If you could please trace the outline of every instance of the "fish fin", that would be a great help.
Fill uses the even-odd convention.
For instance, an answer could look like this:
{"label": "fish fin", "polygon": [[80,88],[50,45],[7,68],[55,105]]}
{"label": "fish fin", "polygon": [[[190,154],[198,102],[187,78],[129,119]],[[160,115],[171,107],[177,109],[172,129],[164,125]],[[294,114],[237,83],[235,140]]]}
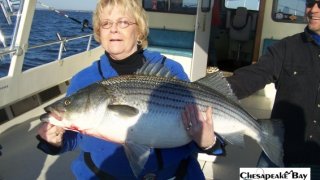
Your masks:
{"label": "fish fin", "polygon": [[173,78],[177,79],[177,77],[171,73],[171,71],[162,63],[153,63],[149,61],[147,61],[141,68],[137,70],[135,74],[140,75],[151,75],[163,77],[169,78]]}
{"label": "fish fin", "polygon": [[284,128],[283,124],[281,120],[273,119],[269,120],[271,119],[266,120],[257,120],[261,126],[262,130],[260,145],[262,149],[271,161],[277,165],[281,167],[283,167],[284,166],[283,161],[283,150],[284,132]]}
{"label": "fish fin", "polygon": [[226,79],[221,71],[216,71],[218,72],[211,73],[206,76],[205,77],[198,80],[194,83],[197,83],[201,85],[209,88],[215,90],[221,94],[232,100],[236,102],[239,102],[237,97],[235,96],[231,87],[229,83]]}
{"label": "fish fin", "polygon": [[124,149],[130,165],[133,172],[136,177],[141,173],[149,157],[150,153],[150,147],[134,143],[135,142],[126,142],[124,145]]}
{"label": "fish fin", "polygon": [[122,116],[130,117],[135,116],[139,113],[139,110],[137,108],[127,105],[121,105],[113,104],[109,104],[108,107],[108,109],[112,110],[112,111],[117,113],[118,114]]}

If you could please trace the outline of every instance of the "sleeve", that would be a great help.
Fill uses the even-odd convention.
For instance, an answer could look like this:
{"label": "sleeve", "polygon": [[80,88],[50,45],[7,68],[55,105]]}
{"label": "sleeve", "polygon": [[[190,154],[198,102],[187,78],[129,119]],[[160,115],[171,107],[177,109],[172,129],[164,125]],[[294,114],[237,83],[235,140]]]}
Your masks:
{"label": "sleeve", "polygon": [[52,145],[40,137],[40,135],[37,135],[36,138],[37,138],[39,142],[37,146],[37,148],[44,152],[44,153],[52,155],[56,155],[60,153],[61,148],[56,147]]}
{"label": "sleeve", "polygon": [[39,142],[37,146],[37,148],[44,152],[44,153],[52,155],[57,155],[67,151],[74,150],[77,146],[77,133],[72,131],[66,131],[63,136],[63,139],[68,139],[68,141],[64,140],[63,143],[62,147],[57,147],[52,145],[43,139],[38,135],[35,137],[37,138]]}
{"label": "sleeve", "polygon": [[67,90],[66,96],[69,96],[78,90],[81,89],[81,84],[78,83],[81,82],[81,81],[78,76],[74,76],[70,81],[70,84]]}
{"label": "sleeve", "polygon": [[226,78],[230,84],[232,89],[236,96],[240,99],[244,98],[261,89],[265,87],[268,83],[276,82],[279,76],[282,67],[282,63],[285,58],[286,50],[286,43],[283,39],[268,48],[266,53],[260,57],[259,61],[255,64],[249,65],[251,66],[246,66],[235,71],[233,75]]}
{"label": "sleeve", "polygon": [[222,156],[224,156],[226,153],[225,148],[226,144],[222,138],[218,135],[216,134],[217,139],[215,144],[212,148],[205,150],[204,150],[201,148],[193,141],[189,144],[189,148],[193,150],[192,151],[196,152],[205,153],[209,155]]}
{"label": "sleeve", "polygon": [[186,81],[190,81],[181,64],[171,59],[167,58],[165,58],[165,63],[164,63],[167,68],[171,71],[172,75],[176,76],[177,78],[178,76],[178,79]]}
{"label": "sleeve", "polygon": [[201,152],[211,155],[220,156],[224,156],[226,154],[225,147],[226,145],[222,137],[219,135],[215,133],[215,134],[217,138],[215,145],[211,148],[206,150],[204,150],[200,148],[199,147],[200,151]]}

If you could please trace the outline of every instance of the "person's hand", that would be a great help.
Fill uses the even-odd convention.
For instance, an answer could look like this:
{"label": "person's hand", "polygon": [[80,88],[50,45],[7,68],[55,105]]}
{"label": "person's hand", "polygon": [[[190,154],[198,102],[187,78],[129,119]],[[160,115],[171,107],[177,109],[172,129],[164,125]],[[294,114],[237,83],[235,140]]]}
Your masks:
{"label": "person's hand", "polygon": [[64,129],[56,126],[49,123],[42,123],[39,128],[38,131],[38,135],[44,140],[53,145],[57,147],[60,147],[62,143],[62,138],[65,131]]}
{"label": "person's hand", "polygon": [[214,130],[212,116],[212,108],[210,107],[209,106],[205,113],[205,117],[204,117],[202,112],[200,111],[196,105],[186,105],[185,110],[182,114],[182,120],[185,128],[188,134],[197,144],[200,147],[204,150],[211,149],[209,148],[213,147],[216,141],[216,137],[214,133]]}

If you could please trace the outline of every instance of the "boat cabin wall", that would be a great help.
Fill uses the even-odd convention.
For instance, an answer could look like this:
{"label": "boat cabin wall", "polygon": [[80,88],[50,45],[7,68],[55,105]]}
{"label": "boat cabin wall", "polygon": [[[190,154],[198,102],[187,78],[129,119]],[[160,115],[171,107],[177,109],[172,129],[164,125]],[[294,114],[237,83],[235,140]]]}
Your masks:
{"label": "boat cabin wall", "polygon": [[211,22],[211,17],[213,2],[212,0],[203,1],[191,0],[173,0],[169,1],[155,0],[150,1],[142,0],[141,2],[148,15],[150,32],[149,31],[148,42],[149,42],[148,49],[160,52],[167,57],[180,63],[189,77],[191,81],[194,81],[205,76],[206,72],[209,41]]}
{"label": "boat cabin wall", "polygon": [[149,26],[150,30],[148,38],[148,49],[151,50],[160,52],[168,58],[172,59],[180,63],[190,78],[191,74],[191,63],[193,56],[193,51],[195,32],[195,27],[196,15],[181,14],[171,13],[153,12],[147,11],[149,22]]}

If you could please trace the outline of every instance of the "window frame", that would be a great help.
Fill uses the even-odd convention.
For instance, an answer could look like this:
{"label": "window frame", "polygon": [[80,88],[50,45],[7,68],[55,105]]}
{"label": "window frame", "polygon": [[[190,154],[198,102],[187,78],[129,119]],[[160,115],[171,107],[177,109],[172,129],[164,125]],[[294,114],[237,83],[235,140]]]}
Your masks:
{"label": "window frame", "polygon": [[[305,17],[305,13],[302,14],[304,15],[303,16],[291,14],[290,13],[278,12],[279,8],[279,0],[273,0],[271,15],[272,20],[276,22],[287,23],[304,24],[308,23],[307,22]],[[305,5],[303,8],[303,13],[304,12],[305,8]],[[288,1],[292,3],[292,0],[286,0]],[[295,0],[298,1],[300,0]]]}
{"label": "window frame", "polygon": [[245,4],[241,5],[242,4],[239,5],[234,7],[230,6],[231,7],[227,6],[228,2],[229,1],[225,0],[224,3],[224,7],[227,9],[237,9],[239,7],[246,7],[248,10],[253,11],[259,11],[260,1],[262,0],[257,0],[258,2],[258,4],[257,9],[253,9],[249,6],[246,6],[246,5],[248,1],[244,1],[243,3]]}
{"label": "window frame", "polygon": [[[172,2],[170,1],[172,0],[162,0],[165,4],[164,3],[164,8],[167,8],[165,9],[155,10],[151,8],[145,7],[145,3],[148,2],[152,2],[152,0],[143,0],[142,3],[143,8],[147,11],[149,12],[153,12],[168,13],[180,14],[195,15],[197,14],[197,5],[196,7],[181,9],[182,10],[176,9],[171,9],[168,3]],[[193,0],[197,2],[199,1],[195,0]],[[156,0],[158,1],[160,0]],[[211,3],[211,0],[210,1]]]}

